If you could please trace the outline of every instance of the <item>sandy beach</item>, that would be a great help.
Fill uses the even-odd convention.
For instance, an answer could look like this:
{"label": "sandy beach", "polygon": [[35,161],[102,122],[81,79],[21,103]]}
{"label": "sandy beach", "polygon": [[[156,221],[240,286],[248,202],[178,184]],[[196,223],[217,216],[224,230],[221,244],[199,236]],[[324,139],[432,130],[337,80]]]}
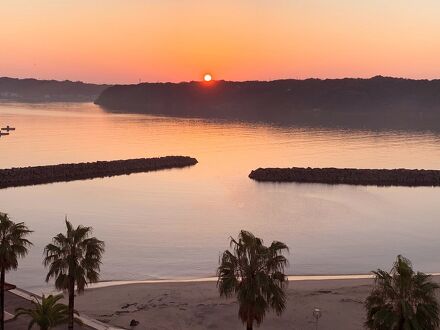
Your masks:
{"label": "sandy beach", "polygon": [[[84,295],[77,297],[77,309],[105,323],[129,329],[142,329],[156,330],[173,329],[244,329],[237,315],[238,308],[234,299],[227,300],[219,298],[215,282],[185,283],[131,284],[86,290]],[[290,281],[288,289],[288,305],[282,316],[278,317],[272,313],[268,314],[260,329],[315,329],[315,323],[312,314],[313,309],[318,306],[322,311],[322,316],[319,322],[319,329],[363,329],[364,313],[363,301],[371,290],[372,279],[344,279],[342,280],[318,280]],[[139,321],[139,325],[134,328],[130,328],[129,324],[132,319]],[[434,276],[435,281],[440,282],[439,276]]]}

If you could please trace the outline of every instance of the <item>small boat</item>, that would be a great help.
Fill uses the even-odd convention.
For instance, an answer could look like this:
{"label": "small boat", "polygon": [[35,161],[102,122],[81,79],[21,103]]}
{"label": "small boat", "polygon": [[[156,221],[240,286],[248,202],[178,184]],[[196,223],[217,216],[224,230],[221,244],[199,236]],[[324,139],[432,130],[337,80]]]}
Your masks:
{"label": "small boat", "polygon": [[10,127],[9,125],[3,128],[1,128],[1,130],[8,131],[15,131],[15,128],[14,127]]}

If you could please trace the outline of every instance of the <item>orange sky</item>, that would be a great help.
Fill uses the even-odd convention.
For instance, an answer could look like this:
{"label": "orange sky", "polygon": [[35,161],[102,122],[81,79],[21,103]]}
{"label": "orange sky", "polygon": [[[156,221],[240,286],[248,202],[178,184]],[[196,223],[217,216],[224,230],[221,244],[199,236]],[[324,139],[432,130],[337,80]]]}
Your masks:
{"label": "orange sky", "polygon": [[171,0],[67,0],[63,1],[43,0],[0,0],[0,76],[28,77],[79,80],[94,82],[121,83],[136,83],[140,81],[177,81],[200,80],[205,72],[211,72],[215,79],[236,80],[268,80],[280,78],[337,77],[368,77],[376,74],[417,78],[440,78],[440,0],[370,0],[366,1],[348,0]]}

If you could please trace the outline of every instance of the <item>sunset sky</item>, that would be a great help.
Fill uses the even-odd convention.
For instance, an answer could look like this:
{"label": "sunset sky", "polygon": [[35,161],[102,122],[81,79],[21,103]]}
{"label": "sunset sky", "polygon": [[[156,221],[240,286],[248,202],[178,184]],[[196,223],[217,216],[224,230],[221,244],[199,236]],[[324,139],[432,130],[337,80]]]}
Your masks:
{"label": "sunset sky", "polygon": [[377,74],[413,78],[440,78],[440,0],[289,0],[224,0],[220,1],[200,0],[73,0],[69,1],[37,0],[0,0],[0,76],[25,77],[112,83],[136,83],[141,81],[179,81],[202,80],[204,73],[211,73],[214,79],[237,80],[269,80],[281,78],[306,78],[369,77]]}

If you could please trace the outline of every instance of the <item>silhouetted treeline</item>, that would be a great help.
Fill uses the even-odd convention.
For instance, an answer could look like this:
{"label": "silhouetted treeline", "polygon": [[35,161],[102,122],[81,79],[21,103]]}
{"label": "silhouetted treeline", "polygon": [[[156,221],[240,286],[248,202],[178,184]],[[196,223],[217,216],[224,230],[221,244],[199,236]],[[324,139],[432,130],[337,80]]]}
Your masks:
{"label": "silhouetted treeline", "polygon": [[284,122],[306,121],[315,122],[353,122],[359,116],[371,115],[389,117],[392,121],[401,116],[412,121],[440,116],[440,80],[413,80],[378,76],[370,79],[335,79],[279,80],[267,82],[260,81],[238,82],[216,81],[209,83],[200,82],[178,83],[146,83],[135,85],[119,85],[110,87],[104,90],[95,102],[110,111],[131,112],[177,116]]}
{"label": "silhouetted treeline", "polygon": [[103,85],[91,84],[80,82],[30,79],[20,79],[4,77],[0,77],[0,99],[4,99],[9,100],[25,102],[93,102],[103,90],[110,85]]}

